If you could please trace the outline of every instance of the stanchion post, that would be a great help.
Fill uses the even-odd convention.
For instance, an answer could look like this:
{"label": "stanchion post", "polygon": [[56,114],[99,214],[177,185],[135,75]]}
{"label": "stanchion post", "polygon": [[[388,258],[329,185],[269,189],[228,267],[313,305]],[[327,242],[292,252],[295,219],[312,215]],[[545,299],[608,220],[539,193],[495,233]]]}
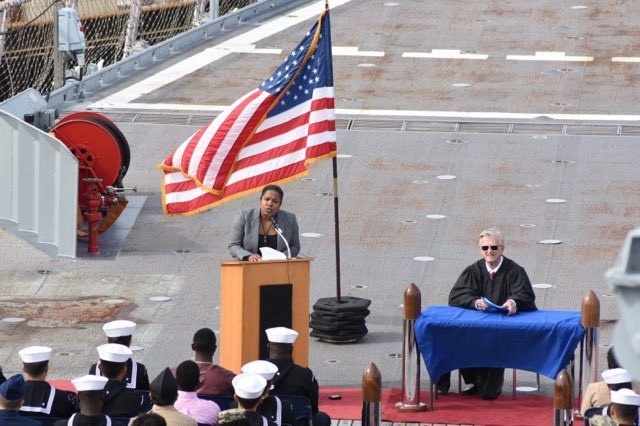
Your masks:
{"label": "stanchion post", "polygon": [[554,386],[554,426],[569,426],[573,425],[573,380],[571,375],[565,368],[557,375]]}
{"label": "stanchion post", "polygon": [[375,364],[372,362],[363,374],[362,383],[363,402],[362,407],[362,426],[380,426],[381,422],[381,375],[379,370]]}
{"label": "stanchion post", "polygon": [[598,381],[598,360],[599,356],[598,343],[598,329],[600,321],[600,303],[598,298],[592,290],[589,290],[582,300],[581,313],[581,323],[585,330],[585,335],[583,340],[580,345],[581,349],[578,393],[578,402],[581,403],[584,394],[584,390],[588,384]]}
{"label": "stanchion post", "polygon": [[402,412],[417,412],[426,411],[427,408],[425,404],[420,402],[420,354],[417,347],[414,328],[415,322],[420,314],[421,308],[421,294],[419,289],[413,282],[407,289],[404,294],[403,317],[403,340],[402,357],[403,361],[402,376],[402,400],[395,404],[396,410]]}

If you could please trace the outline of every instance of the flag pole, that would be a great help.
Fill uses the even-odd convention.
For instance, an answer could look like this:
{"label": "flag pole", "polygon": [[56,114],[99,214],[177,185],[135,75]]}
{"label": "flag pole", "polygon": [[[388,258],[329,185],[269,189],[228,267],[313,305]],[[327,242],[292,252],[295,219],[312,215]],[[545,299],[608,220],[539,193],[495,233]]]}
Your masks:
{"label": "flag pole", "polygon": [[[335,238],[336,273],[336,302],[341,304],[341,280],[340,257],[339,230],[339,213],[338,190],[337,160],[337,154],[332,158],[333,174],[333,183],[334,205]],[[329,10],[329,0],[325,0],[325,9]]]}
{"label": "flag pole", "polygon": [[337,161],[337,155],[332,158],[333,170],[333,183],[334,205],[335,238],[336,266],[336,299],[337,303],[341,303],[341,282],[340,259],[339,229],[339,219],[338,196]]}
{"label": "flag pole", "polygon": [[[329,343],[351,343],[362,339],[368,332],[365,323],[365,318],[369,313],[370,300],[351,296],[341,297],[340,245],[339,240],[339,225],[337,155],[337,142],[336,151],[332,158],[333,174],[333,183],[335,234],[336,280],[336,297],[321,298],[313,306],[314,310],[310,316],[309,326],[312,330],[310,336],[315,337],[322,341]],[[325,0],[325,11],[322,16],[327,16],[327,27],[329,24],[328,15],[329,11],[328,0]],[[330,30],[324,40],[330,41]],[[332,55],[329,51],[330,65],[332,69]],[[347,335],[343,332],[348,329]]]}

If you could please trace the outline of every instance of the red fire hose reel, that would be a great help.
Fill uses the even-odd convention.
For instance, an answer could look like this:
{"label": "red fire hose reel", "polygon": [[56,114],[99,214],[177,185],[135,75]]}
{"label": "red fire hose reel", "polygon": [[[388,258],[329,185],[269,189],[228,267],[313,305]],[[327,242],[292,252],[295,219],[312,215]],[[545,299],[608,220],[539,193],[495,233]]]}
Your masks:
{"label": "red fire hose reel", "polygon": [[[78,236],[89,238],[88,253],[98,254],[98,233],[106,231],[128,204],[123,194],[126,190],[135,192],[137,188],[124,188],[122,181],[130,165],[130,152],[128,143],[125,137],[112,121],[100,114],[89,112],[77,112],[69,115],[62,119],[51,129],[51,133],[65,145],[78,160],[79,166],[78,198],[79,216]],[[82,218],[86,223],[86,231],[83,226]]]}

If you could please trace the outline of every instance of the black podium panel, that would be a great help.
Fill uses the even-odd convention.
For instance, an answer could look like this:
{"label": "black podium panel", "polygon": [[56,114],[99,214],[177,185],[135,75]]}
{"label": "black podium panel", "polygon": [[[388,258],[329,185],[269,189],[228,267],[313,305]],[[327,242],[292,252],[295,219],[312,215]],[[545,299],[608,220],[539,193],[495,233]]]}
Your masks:
{"label": "black podium panel", "polygon": [[264,359],[268,358],[267,342],[268,343],[266,334],[264,330],[274,327],[283,327],[292,328],[292,294],[293,288],[292,284],[272,284],[260,286],[260,338],[259,349],[260,359]]}

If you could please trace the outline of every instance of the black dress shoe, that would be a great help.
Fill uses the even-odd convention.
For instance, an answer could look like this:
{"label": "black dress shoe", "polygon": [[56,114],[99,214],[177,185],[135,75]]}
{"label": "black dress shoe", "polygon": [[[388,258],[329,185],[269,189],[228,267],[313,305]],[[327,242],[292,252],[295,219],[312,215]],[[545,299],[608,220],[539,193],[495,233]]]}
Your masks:
{"label": "black dress shoe", "polygon": [[438,394],[442,395],[446,395],[449,393],[450,385],[450,373],[447,373],[439,378],[436,384],[436,389]]}
{"label": "black dress shoe", "polygon": [[498,398],[501,394],[501,391],[497,391],[499,392],[489,393],[483,393],[481,396],[482,399],[487,400],[494,400]]}
{"label": "black dress shoe", "polygon": [[448,395],[449,391],[449,387],[445,387],[437,386],[436,390],[439,395]]}
{"label": "black dress shoe", "polygon": [[478,387],[475,385],[471,385],[470,387],[466,389],[461,392],[462,395],[474,395],[478,394]]}

